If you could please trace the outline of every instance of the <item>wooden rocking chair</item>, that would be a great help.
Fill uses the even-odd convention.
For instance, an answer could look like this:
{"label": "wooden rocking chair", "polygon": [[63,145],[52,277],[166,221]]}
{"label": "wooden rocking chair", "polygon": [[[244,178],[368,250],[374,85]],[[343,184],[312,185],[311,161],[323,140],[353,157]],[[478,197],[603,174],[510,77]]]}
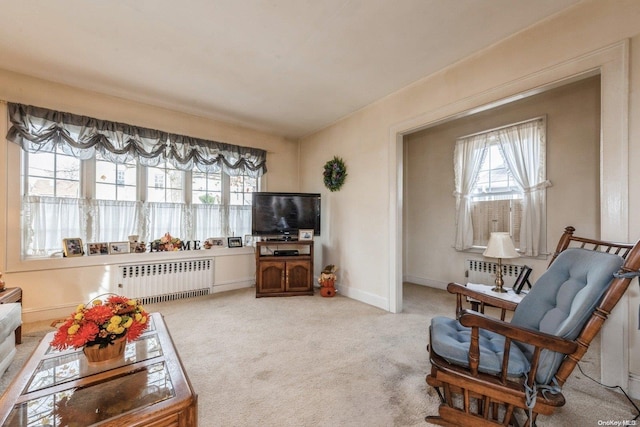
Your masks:
{"label": "wooden rocking chair", "polygon": [[441,400],[438,416],[427,416],[427,421],[435,424],[472,426],[519,425],[518,420],[523,418],[525,426],[535,425],[537,414],[552,415],[555,409],[566,404],[561,388],[587,350],[590,344],[640,268],[640,241],[634,245],[609,242],[573,236],[574,227],[566,227],[548,268],[515,309],[510,323],[492,318],[480,313],[462,309],[463,297],[468,297],[501,308],[513,309],[512,302],[507,308],[500,299],[489,297],[453,283],[448,286],[448,291],[457,295],[457,320],[438,316],[431,320],[429,345],[431,372],[426,378],[427,383],[435,388]]}

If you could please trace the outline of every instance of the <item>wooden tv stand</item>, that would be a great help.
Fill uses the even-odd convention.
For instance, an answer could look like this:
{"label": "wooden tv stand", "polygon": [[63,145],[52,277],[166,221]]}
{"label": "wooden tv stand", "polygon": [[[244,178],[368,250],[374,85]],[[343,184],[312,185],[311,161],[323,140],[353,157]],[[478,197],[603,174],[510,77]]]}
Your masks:
{"label": "wooden tv stand", "polygon": [[[256,243],[256,297],[314,295],[313,280],[313,246],[314,241],[262,241]],[[297,254],[291,254],[291,251],[297,251]]]}

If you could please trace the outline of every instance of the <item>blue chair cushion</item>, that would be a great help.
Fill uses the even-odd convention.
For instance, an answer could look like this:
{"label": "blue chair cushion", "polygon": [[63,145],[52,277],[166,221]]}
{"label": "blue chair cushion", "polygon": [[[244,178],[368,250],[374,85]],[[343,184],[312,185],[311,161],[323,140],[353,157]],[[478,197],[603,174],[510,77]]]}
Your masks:
{"label": "blue chair cushion", "polygon": [[[577,337],[613,279],[613,274],[619,270],[624,261],[620,256],[612,254],[578,248],[571,248],[562,252],[540,278],[519,304],[514,313],[512,324],[572,340]],[[471,330],[461,325],[457,320],[444,317],[436,317],[432,319],[430,330],[432,350],[450,363],[467,367]],[[504,349],[504,337],[480,328],[479,335],[480,356],[479,371],[490,374],[500,374]],[[531,345],[514,341],[510,350],[507,376],[516,377],[521,376],[529,371],[534,349]],[[538,384],[549,384],[565,356],[560,353],[542,350],[535,379]]]}
{"label": "blue chair cushion", "polygon": [[[463,326],[455,319],[439,316],[432,319],[430,329],[432,350],[450,363],[467,367],[469,366],[468,357],[471,338],[471,329]],[[490,331],[479,329],[479,337],[480,357],[478,370],[485,373],[496,375],[501,373],[505,338]],[[508,368],[508,376],[519,377],[529,371],[530,365],[527,355],[516,345],[511,345]]]}
{"label": "blue chair cushion", "polygon": [[[584,325],[601,299],[613,278],[613,274],[619,270],[624,261],[620,256],[612,254],[578,248],[572,248],[561,252],[549,268],[536,282],[530,291],[519,304],[512,319],[512,324],[540,331],[571,340],[576,339]],[[544,350],[541,354],[535,381],[539,384],[549,384],[565,355]],[[533,347],[525,344],[518,344],[530,361],[533,353]]]}

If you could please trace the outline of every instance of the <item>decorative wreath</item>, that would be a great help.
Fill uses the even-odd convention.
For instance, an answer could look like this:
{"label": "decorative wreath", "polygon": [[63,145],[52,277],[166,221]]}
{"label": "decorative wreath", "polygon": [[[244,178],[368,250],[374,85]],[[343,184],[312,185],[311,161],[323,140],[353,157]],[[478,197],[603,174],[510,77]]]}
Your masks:
{"label": "decorative wreath", "polygon": [[335,155],[334,158],[326,163],[324,166],[324,170],[323,174],[325,186],[332,192],[338,191],[342,186],[347,175],[346,167],[343,160]]}

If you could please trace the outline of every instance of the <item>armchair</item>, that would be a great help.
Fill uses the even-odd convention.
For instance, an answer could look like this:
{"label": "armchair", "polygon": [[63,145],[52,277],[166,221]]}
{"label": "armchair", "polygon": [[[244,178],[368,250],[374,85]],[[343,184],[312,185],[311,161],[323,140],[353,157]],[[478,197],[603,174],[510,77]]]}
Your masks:
{"label": "armchair", "polygon": [[511,322],[495,319],[480,313],[461,308],[462,296],[468,296],[493,305],[501,302],[473,292],[460,285],[450,284],[447,289],[457,295],[457,319],[436,316],[431,322],[429,348],[431,371],[425,381],[436,390],[441,400],[438,416],[427,416],[427,421],[442,425],[518,425],[521,419],[526,427],[534,425],[538,414],[551,415],[555,409],[566,404],[561,388],[583,356],[609,314],[622,296],[640,268],[640,242],[635,245],[615,243],[573,236],[574,227],[567,227],[559,242],[548,269],[516,307],[500,307],[515,310]]}

